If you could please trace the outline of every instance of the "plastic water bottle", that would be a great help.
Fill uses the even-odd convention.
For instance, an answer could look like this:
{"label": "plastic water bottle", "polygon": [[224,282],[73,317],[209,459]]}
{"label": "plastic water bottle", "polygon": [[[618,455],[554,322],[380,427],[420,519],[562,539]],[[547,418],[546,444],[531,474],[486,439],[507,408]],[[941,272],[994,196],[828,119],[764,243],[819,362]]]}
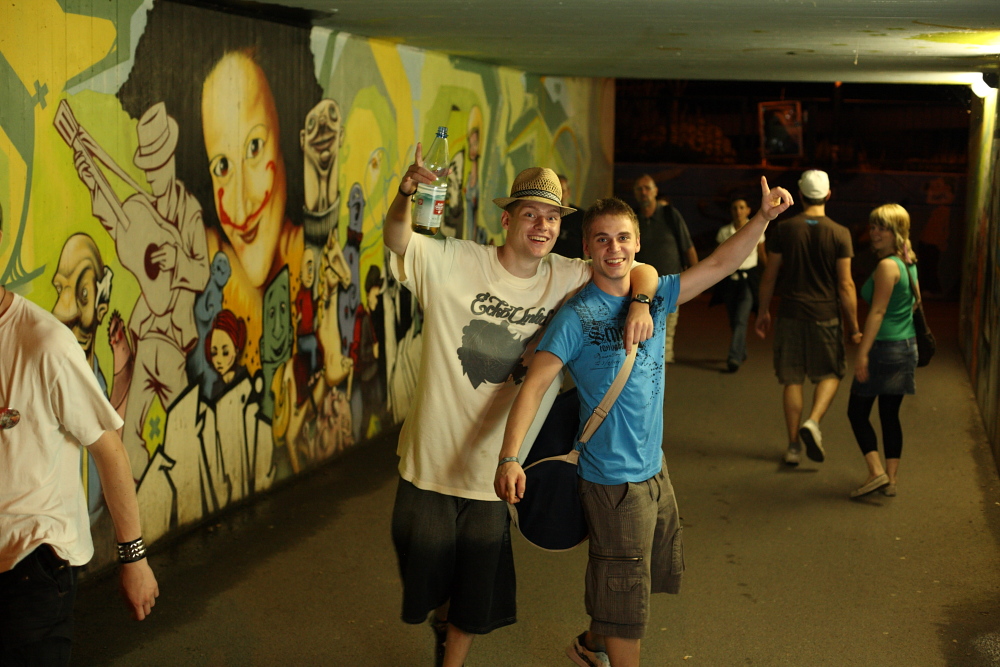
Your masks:
{"label": "plastic water bottle", "polygon": [[444,126],[439,126],[430,148],[423,156],[424,167],[434,173],[438,178],[431,184],[419,183],[414,197],[413,230],[421,234],[435,235],[440,228],[446,204],[447,190],[447,181],[446,176],[449,163],[449,154],[447,137],[448,129]]}

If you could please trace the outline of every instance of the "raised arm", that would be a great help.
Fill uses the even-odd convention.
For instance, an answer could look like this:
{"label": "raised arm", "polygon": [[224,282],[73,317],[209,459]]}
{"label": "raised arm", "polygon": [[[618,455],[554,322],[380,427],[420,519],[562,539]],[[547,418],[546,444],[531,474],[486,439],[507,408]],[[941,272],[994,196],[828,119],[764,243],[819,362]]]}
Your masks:
{"label": "raised arm", "polygon": [[437,179],[434,173],[423,167],[422,150],[422,145],[418,142],[415,152],[414,163],[409,166],[400,183],[396,195],[387,211],[383,231],[383,241],[385,246],[398,256],[403,256],[405,252],[412,234],[411,221],[411,197],[416,191],[417,183],[431,184]]}
{"label": "raised arm", "polygon": [[782,263],[782,257],[781,253],[768,252],[766,264],[759,290],[759,309],[754,329],[760,338],[765,338],[771,327],[770,305],[773,295],[779,270]]}
{"label": "raised arm", "polygon": [[[563,361],[557,356],[547,351],[537,351],[532,360],[524,381],[509,413],[499,460],[517,456],[521,448],[525,436],[533,421],[543,397],[563,366]],[[499,464],[495,475],[494,488],[498,497],[510,503],[517,503],[525,491],[525,475],[519,460]]]}
{"label": "raised arm", "polygon": [[680,276],[680,289],[678,299],[678,305],[684,303],[737,270],[742,262],[753,252],[768,223],[786,210],[793,202],[791,194],[782,187],[769,188],[765,177],[761,176],[762,206],[749,222],[723,243],[709,256],[683,272]]}
{"label": "raised arm", "polygon": [[[141,536],[138,504],[129,460],[119,435],[114,431],[108,431],[87,448],[97,467],[106,503],[112,518],[118,542],[132,542]],[[134,562],[122,564],[120,568],[120,579],[122,594],[135,620],[143,620],[151,611],[159,592],[157,582],[146,557]]]}
{"label": "raised arm", "polygon": [[[851,272],[851,257],[838,258],[836,266],[838,281],[838,288],[843,316],[849,337],[856,344],[860,342],[862,338],[857,318],[857,297],[855,284]],[[897,269],[897,281],[898,279],[898,267]]]}

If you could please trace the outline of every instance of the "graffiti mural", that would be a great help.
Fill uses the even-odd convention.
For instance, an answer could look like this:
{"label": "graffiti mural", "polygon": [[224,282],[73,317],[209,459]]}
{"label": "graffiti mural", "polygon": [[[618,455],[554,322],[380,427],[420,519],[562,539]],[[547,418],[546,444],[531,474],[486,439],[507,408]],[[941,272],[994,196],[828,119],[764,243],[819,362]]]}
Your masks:
{"label": "graffiti mural", "polygon": [[[381,233],[384,215],[419,141],[429,139],[438,125],[448,125],[452,155],[445,234],[486,243],[503,243],[500,216],[481,204],[506,192],[517,171],[536,164],[575,174],[583,199],[611,192],[612,81],[548,78],[332,31],[275,23],[164,0],[129,0],[76,4],[42,0],[0,5],[0,25],[26,28],[3,31],[0,79],[6,97],[0,113],[0,200],[6,227],[0,254],[0,282],[53,312],[75,335],[100,385],[125,422],[122,432],[136,482],[147,545],[401,423],[411,405],[423,337],[422,314],[416,301],[391,275]],[[81,467],[100,566],[111,561],[114,540],[94,466],[82,451]]]}

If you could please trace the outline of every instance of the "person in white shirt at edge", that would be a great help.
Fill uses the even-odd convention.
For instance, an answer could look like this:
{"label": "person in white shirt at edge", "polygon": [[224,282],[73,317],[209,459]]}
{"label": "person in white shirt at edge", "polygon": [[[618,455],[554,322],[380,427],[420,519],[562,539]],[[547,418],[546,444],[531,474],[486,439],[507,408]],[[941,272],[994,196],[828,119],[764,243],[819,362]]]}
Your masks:
{"label": "person in white shirt at edge", "polygon": [[[123,423],[98,385],[94,373],[72,331],[44,309],[0,286],[0,409],[16,410],[20,417],[16,424],[0,431],[0,665],[67,665],[70,657],[77,569],[91,559],[94,551],[80,471],[80,447],[85,445],[96,465],[119,545],[120,577],[123,596],[135,620],[143,620],[150,612],[160,591],[145,555],[131,464],[117,431]],[[0,211],[0,242],[4,236]]]}
{"label": "person in white shirt at edge", "polygon": [[[560,230],[561,215],[575,210],[561,205],[561,190],[555,171],[538,167],[524,170],[513,181],[510,197],[493,199],[502,210],[501,223],[507,234],[503,246],[482,245],[472,241],[412,234],[410,198],[419,183],[429,184],[438,178],[422,164],[422,147],[417,144],[414,163],[406,170],[385,221],[382,239],[390,251],[390,271],[418,300],[423,310],[422,344],[416,391],[398,445],[400,479],[393,513],[392,534],[403,585],[402,621],[417,624],[430,618],[436,640],[436,665],[461,667],[476,636],[516,622],[515,579],[507,508],[494,494],[495,452],[500,448],[506,416],[518,391],[539,334],[559,306],[592,278],[591,263],[550,254]],[[632,307],[624,343],[634,344],[651,337],[652,328],[647,295]],[[651,266],[636,266],[632,277],[638,294],[649,295],[657,286],[656,272]],[[546,412],[559,388],[552,386]]]}
{"label": "person in white shirt at edge", "polygon": [[[656,332],[650,342],[640,346],[631,375],[602,425],[582,450],[578,468],[580,495],[590,535],[589,558],[586,581],[586,606],[592,625],[567,648],[567,656],[583,667],[633,667],[639,665],[640,644],[649,616],[648,598],[651,592],[677,593],[684,565],[676,503],[663,461],[663,389],[665,378],[663,323],[669,313],[715,283],[729,276],[754,249],[768,224],[792,203],[791,195],[781,187],[770,189],[762,176],[762,205],[754,217],[703,261],[681,273],[661,277],[650,309]],[[542,339],[509,415],[493,486],[497,497],[515,504],[530,490],[517,456],[545,392],[566,364],[581,394],[581,426],[601,400],[624,361],[625,349],[603,350],[602,343],[617,337],[620,315],[631,289],[627,268],[640,247],[639,225],[634,212],[620,199],[599,200],[584,218],[584,243],[594,263],[593,283],[585,287],[558,312]],[[613,575],[631,577],[643,583],[627,592],[610,590]]]}

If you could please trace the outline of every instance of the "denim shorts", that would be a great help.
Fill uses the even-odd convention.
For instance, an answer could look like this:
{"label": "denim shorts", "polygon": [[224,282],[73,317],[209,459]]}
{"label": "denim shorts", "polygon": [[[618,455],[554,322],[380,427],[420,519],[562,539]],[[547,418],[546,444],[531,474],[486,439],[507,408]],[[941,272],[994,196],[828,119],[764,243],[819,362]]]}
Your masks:
{"label": "denim shorts", "polygon": [[604,485],[580,479],[579,489],[590,534],[585,600],[587,613],[592,619],[590,630],[595,633],[627,639],[642,639],[649,619],[649,599],[651,593],[678,593],[684,568],[683,546],[679,516],[674,492],[664,463],[659,473],[645,482]]}
{"label": "denim shorts", "polygon": [[896,341],[875,341],[869,353],[869,377],[867,382],[861,383],[854,379],[851,388],[851,393],[862,397],[872,397],[884,394],[894,395],[915,394],[915,370],[917,365],[918,353],[915,338]]}
{"label": "denim shorts", "polygon": [[431,612],[449,600],[448,621],[464,632],[475,634],[485,634],[516,621],[516,583],[507,505],[503,502],[466,499],[421,489],[400,478],[392,518],[392,537],[397,554],[403,585],[402,621],[414,624],[423,623]]}

